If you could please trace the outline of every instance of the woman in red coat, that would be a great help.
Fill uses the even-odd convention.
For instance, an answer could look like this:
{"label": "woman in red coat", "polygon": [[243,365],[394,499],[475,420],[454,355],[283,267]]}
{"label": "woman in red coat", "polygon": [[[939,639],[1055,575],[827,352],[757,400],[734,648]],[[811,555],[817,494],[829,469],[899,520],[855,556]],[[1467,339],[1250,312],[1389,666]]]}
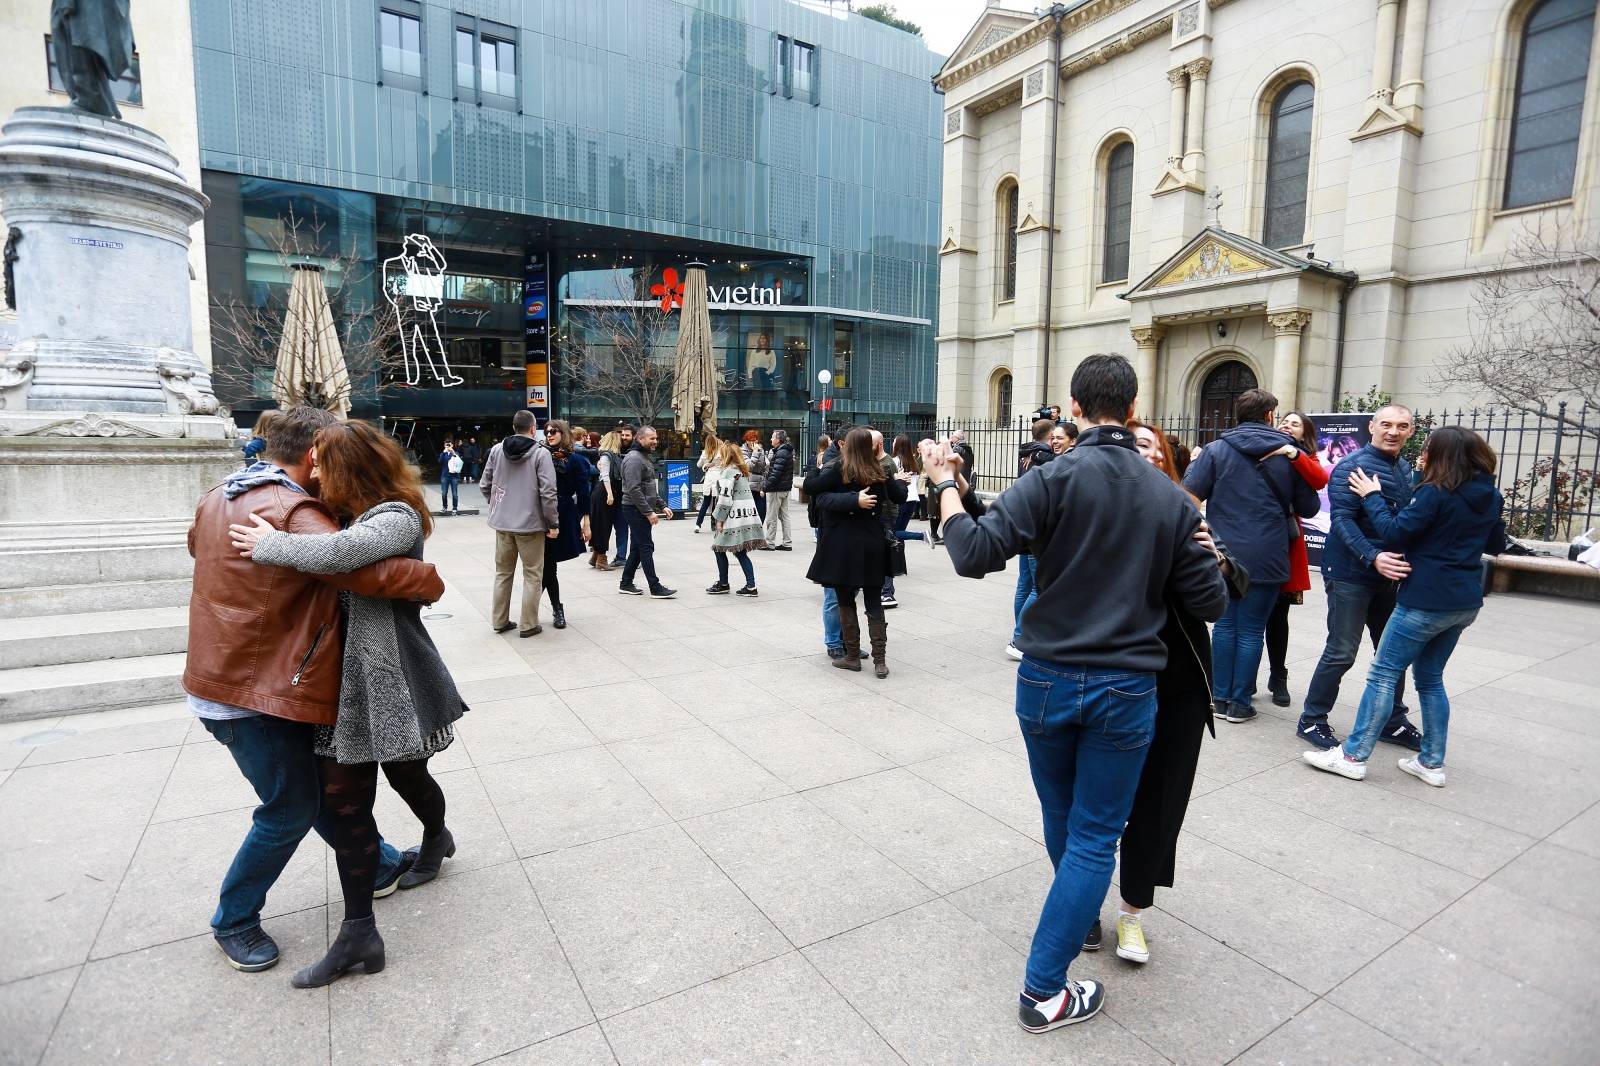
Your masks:
{"label": "woman in red coat", "polygon": [[[1265,639],[1270,665],[1269,688],[1273,704],[1289,707],[1291,699],[1287,686],[1286,663],[1289,607],[1303,602],[1303,594],[1311,588],[1303,525],[1300,536],[1291,542],[1289,563],[1290,577],[1280,588],[1280,595],[1267,624]],[[1278,453],[1288,457],[1297,473],[1311,488],[1320,492],[1328,484],[1329,474],[1317,457],[1317,429],[1313,420],[1306,414],[1297,411],[1286,414],[1277,427],[1294,438],[1294,445],[1286,446]]]}

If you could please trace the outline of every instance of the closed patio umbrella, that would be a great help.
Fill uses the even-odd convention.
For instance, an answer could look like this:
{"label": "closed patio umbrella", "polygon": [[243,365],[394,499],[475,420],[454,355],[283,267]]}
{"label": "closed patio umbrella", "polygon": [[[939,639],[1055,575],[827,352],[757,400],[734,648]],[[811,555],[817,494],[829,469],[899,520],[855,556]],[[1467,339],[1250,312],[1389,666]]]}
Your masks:
{"label": "closed patio umbrella", "polygon": [[688,265],[680,316],[680,328],[676,352],[673,403],[676,430],[693,436],[697,431],[715,433],[717,422],[717,370],[713,362],[713,345],[705,268],[704,263],[692,263]]}
{"label": "closed patio umbrella", "polygon": [[322,278],[322,268],[316,264],[296,263],[291,265],[291,285],[274,372],[273,395],[280,408],[303,404],[331,410],[342,419],[349,415],[351,383]]}

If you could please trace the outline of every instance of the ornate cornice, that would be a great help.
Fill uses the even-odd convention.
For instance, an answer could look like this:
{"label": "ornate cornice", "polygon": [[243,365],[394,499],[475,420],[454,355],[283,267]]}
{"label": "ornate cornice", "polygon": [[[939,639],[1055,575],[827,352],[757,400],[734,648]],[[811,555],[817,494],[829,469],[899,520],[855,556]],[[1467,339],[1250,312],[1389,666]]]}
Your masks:
{"label": "ornate cornice", "polygon": [[1062,77],[1069,78],[1107,62],[1116,57],[1130,52],[1140,45],[1170,33],[1173,20],[1170,14],[1148,23],[1143,24],[1104,42],[1092,49],[1062,64]]}
{"label": "ornate cornice", "polygon": [[[935,79],[936,85],[945,92],[1038,43],[1049,38],[1053,31],[1053,20],[1044,17],[971,57],[959,65],[944,72]],[[1135,0],[1092,0],[1062,16],[1061,25],[1064,35],[1077,32],[1131,5]],[[1171,24],[1170,14],[1165,20],[1168,29]]]}
{"label": "ornate cornice", "polygon": [[992,113],[1002,108],[1018,102],[1022,99],[1022,83],[1019,81],[1008,87],[1003,91],[986,99],[973,104],[970,108],[973,114],[981,117]]}

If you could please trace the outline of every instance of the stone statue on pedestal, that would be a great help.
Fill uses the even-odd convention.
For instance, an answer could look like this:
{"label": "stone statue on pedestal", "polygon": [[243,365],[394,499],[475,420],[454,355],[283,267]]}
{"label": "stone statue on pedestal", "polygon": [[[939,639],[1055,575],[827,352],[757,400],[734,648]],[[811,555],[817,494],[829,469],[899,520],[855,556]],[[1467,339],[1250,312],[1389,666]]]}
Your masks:
{"label": "stone statue on pedestal", "polygon": [[122,118],[111,87],[132,65],[134,45],[129,9],[130,0],[51,0],[51,48],[57,68],[74,107],[90,113],[112,118]]}

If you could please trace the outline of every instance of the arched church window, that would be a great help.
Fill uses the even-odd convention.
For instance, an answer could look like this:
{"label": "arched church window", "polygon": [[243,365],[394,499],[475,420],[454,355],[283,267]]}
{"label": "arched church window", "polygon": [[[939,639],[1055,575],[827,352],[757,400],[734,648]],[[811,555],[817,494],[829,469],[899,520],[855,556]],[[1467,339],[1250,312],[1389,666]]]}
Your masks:
{"label": "arched church window", "polygon": [[1594,0],[1546,0],[1530,12],[1522,32],[1505,186],[1504,208],[1512,209],[1571,197],[1576,168],[1595,17]]}
{"label": "arched church window", "polygon": [[1311,149],[1314,89],[1310,81],[1297,81],[1283,88],[1272,101],[1262,243],[1272,248],[1283,248],[1303,243]]}

